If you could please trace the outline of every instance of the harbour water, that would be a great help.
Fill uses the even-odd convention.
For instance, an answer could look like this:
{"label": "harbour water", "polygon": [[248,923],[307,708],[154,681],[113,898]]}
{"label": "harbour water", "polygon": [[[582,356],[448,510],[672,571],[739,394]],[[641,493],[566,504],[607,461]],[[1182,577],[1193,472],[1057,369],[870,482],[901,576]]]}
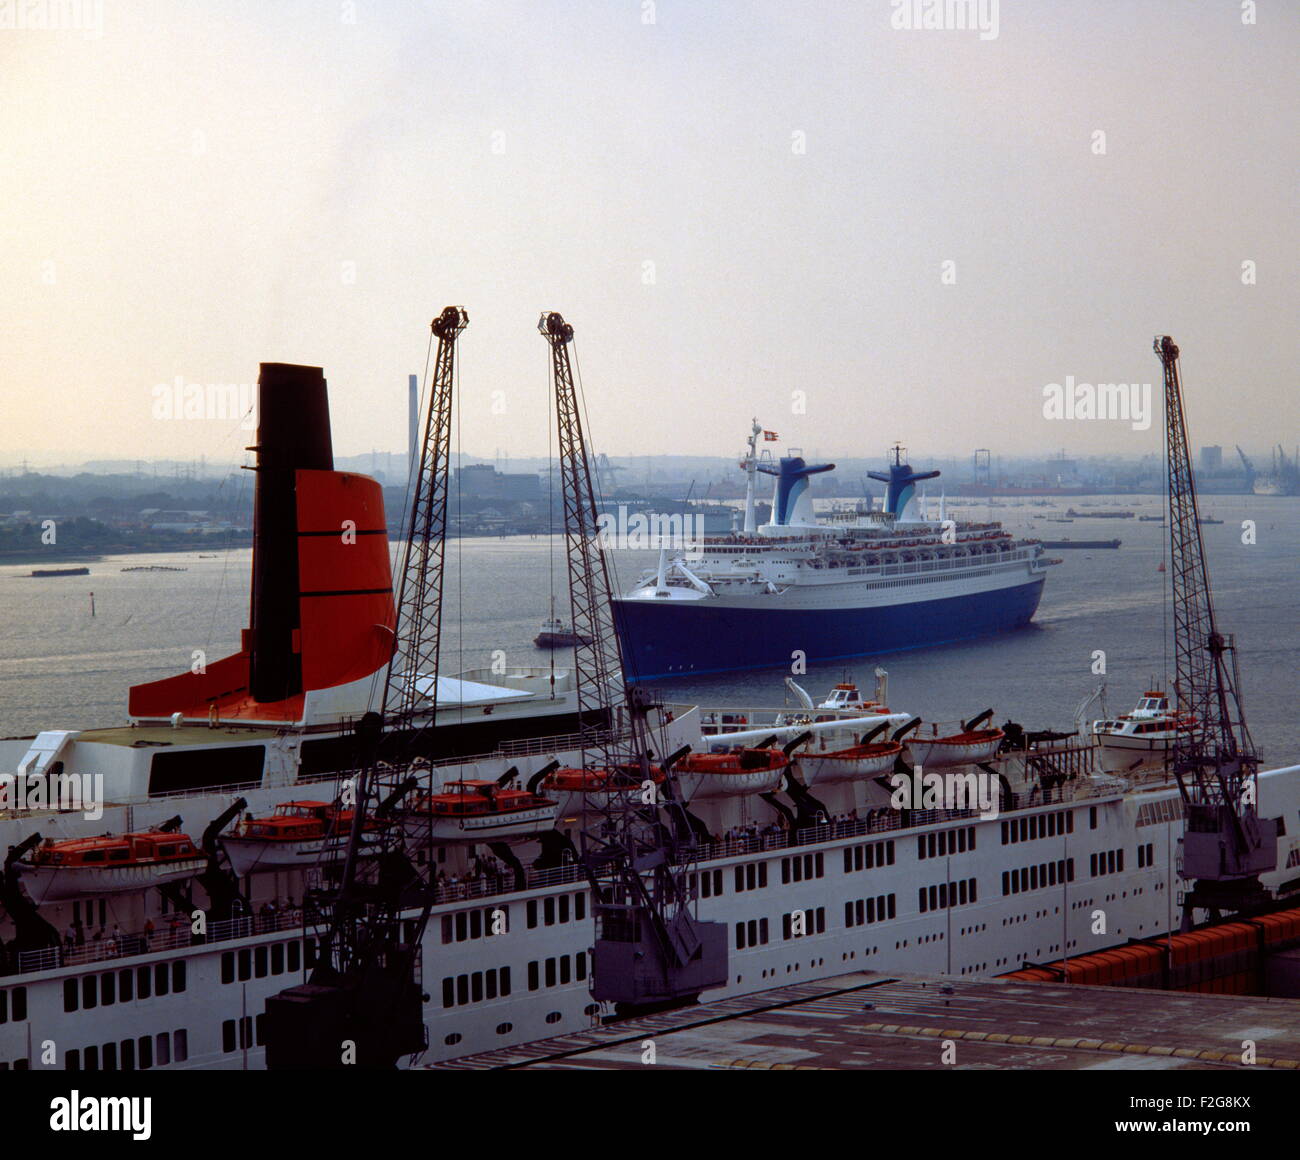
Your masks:
{"label": "harbour water", "polygon": [[[1096,651],[1105,653],[1108,710],[1127,711],[1152,678],[1160,682],[1166,669],[1164,598],[1168,573],[1157,571],[1166,547],[1163,524],[1134,520],[1049,523],[1046,518],[1093,501],[1074,496],[1053,506],[971,504],[948,514],[1000,519],[1009,530],[1048,539],[1121,536],[1120,550],[1059,552],[1064,563],[1050,571],[1037,617],[1024,631],[983,640],[843,664],[811,665],[798,682],[817,696],[847,673],[868,690],[876,660],[889,670],[891,707],[950,722],[992,707],[998,724],[1010,717],[1032,728],[1070,726],[1076,705],[1104,678],[1093,674]],[[25,735],[43,728],[87,728],[123,722],[128,685],[167,676],[234,652],[247,619],[249,552],[245,548],[205,559],[195,553],[117,556],[90,564],[90,576],[32,579],[30,564],[0,566],[0,736]],[[1300,718],[1294,703],[1296,657],[1300,655],[1300,575],[1294,561],[1300,535],[1300,504],[1283,497],[1225,496],[1203,499],[1202,512],[1225,522],[1202,527],[1221,627],[1237,636],[1248,719],[1267,766],[1300,761]],[[489,665],[496,659],[508,664],[565,665],[567,654],[536,649],[531,642],[548,611],[553,585],[561,616],[567,607],[562,537],[449,540],[443,618],[444,672]],[[674,700],[783,705],[783,671],[765,670],[662,682],[659,686]],[[612,557],[620,589],[654,563],[653,553],[619,552]],[[1160,511],[1160,497],[1124,497],[1123,506],[1144,515]],[[121,571],[150,563],[185,568],[183,572]],[[1243,543],[1243,520],[1255,521],[1255,544]],[[1115,497],[1097,498],[1097,508],[1115,507]]]}

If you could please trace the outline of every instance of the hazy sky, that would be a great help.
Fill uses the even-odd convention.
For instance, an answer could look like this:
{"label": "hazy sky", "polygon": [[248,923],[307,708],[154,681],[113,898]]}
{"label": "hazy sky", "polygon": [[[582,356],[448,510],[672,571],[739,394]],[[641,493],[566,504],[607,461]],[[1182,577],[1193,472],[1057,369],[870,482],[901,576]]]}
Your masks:
{"label": "hazy sky", "polygon": [[453,3],[102,2],[102,32],[0,28],[0,272],[8,299],[0,355],[0,464],[141,456],[237,461],[252,435],[235,420],[155,419],[155,384],[253,384],[261,360],[321,364],[329,380],[339,454],[404,447],[406,373],[423,370],[430,319],[447,303],[465,304],[472,321],[461,342],[462,447],[482,455],[546,453],[546,346],[534,329],[541,309],[560,309],[574,325],[595,442],[611,454],[736,452],[752,414],[789,441],[825,455],[876,454],[896,438],[932,454],[1155,451],[1160,428],[1043,418],[1043,386],[1055,382],[1152,382],[1159,386],[1151,336],[1168,331],[1181,345],[1194,444],[1298,441],[1296,180],[1300,4],[1261,0],[1252,26],[1237,0],[1001,3],[996,32],[894,29],[890,0],[826,3],[459,0]]}

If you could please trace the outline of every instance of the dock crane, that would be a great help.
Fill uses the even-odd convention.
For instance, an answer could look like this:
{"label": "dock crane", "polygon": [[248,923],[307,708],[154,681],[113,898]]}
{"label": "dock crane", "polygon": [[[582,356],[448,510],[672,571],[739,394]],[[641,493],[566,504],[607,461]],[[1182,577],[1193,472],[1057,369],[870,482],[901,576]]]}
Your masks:
{"label": "dock crane", "polygon": [[1256,788],[1259,759],[1247,726],[1240,694],[1240,674],[1232,636],[1220,632],[1215,617],[1199,517],[1184,410],[1178,348],[1168,335],[1154,338],[1154,351],[1162,363],[1165,393],[1168,482],[1168,522],[1171,545],[1171,578],[1176,664],[1176,688],[1180,710],[1191,715],[1190,727],[1179,731],[1171,752],[1171,763],[1185,807],[1186,827],[1183,842],[1183,874],[1195,884],[1184,898],[1182,929],[1191,929],[1196,909],[1204,909],[1215,919],[1225,912],[1243,912],[1271,901],[1258,877],[1276,866],[1278,819],[1258,817]]}
{"label": "dock crane", "polygon": [[[596,923],[591,990],[595,1000],[613,1003],[619,1016],[692,1003],[706,989],[723,985],[727,977],[727,926],[696,917],[690,871],[698,841],[679,796],[672,766],[687,750],[655,758],[650,747],[653,700],[641,687],[625,681],[613,619],[609,570],[599,539],[592,474],[570,353],[574,330],[558,312],[542,312],[538,329],[549,345],[556,407],[567,566],[575,634],[574,675],[582,725],[581,748],[585,784],[603,776],[607,792],[586,795],[578,858],[590,882]],[[660,788],[652,778],[652,759],[665,775]]]}
{"label": "dock crane", "polygon": [[[431,323],[431,334],[437,341],[418,469],[413,484],[393,632],[393,650],[385,672],[381,706],[358,722],[359,771],[349,786],[353,814],[351,830],[322,852],[322,884],[304,901],[315,930],[315,956],[308,984],[287,989],[267,1001],[267,1069],[337,1068],[348,1065],[391,1070],[402,1056],[418,1056],[427,1047],[418,953],[436,893],[429,872],[419,872],[406,856],[404,825],[386,824],[396,804],[419,786],[432,793],[432,767],[416,768],[436,716],[450,441],[457,339],[469,322],[464,308],[450,305]],[[368,817],[381,822],[375,834],[365,833]],[[364,843],[370,857],[358,856]]]}

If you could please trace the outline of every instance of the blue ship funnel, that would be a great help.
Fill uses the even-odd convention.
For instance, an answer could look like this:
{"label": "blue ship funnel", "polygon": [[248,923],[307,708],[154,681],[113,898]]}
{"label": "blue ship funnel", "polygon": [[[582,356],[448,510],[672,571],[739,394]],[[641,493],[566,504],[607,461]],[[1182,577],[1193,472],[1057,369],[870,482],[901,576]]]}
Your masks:
{"label": "blue ship funnel", "polygon": [[817,526],[808,489],[808,476],[834,470],[834,464],[808,465],[802,457],[782,457],[777,467],[763,462],[757,465],[758,470],[776,477],[770,527],[804,528]]}
{"label": "blue ship funnel", "polygon": [[896,518],[901,518],[915,494],[915,484],[920,481],[938,477],[941,473],[937,470],[926,472],[913,472],[909,464],[897,461],[889,466],[889,473],[871,471],[867,473],[870,478],[888,484],[884,509]]}

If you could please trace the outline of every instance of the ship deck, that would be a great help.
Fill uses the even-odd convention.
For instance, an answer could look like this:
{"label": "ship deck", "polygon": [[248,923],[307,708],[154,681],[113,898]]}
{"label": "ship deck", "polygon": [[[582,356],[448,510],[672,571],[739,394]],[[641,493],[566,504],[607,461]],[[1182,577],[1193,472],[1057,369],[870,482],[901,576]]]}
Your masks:
{"label": "ship deck", "polygon": [[[654,1041],[654,1067],[671,1070],[835,1070],[858,1069],[979,1070],[1300,1070],[1300,1003],[1286,999],[1086,986],[857,972],[594,1028],[583,1032],[429,1065],[430,1070],[543,1069],[621,1070],[646,1068],[645,1042]],[[1241,1063],[1244,1040],[1254,1041],[1257,1055],[1251,1067]]]}

